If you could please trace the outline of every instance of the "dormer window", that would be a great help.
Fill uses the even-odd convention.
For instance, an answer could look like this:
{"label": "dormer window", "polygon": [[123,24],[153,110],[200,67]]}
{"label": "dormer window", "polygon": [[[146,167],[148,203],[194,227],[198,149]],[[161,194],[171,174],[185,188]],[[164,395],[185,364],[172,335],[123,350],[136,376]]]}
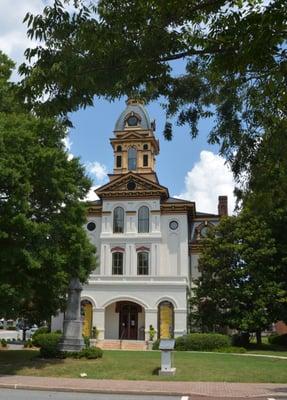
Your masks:
{"label": "dormer window", "polygon": [[134,127],[132,126],[137,126],[139,121],[137,117],[134,115],[132,115],[128,117],[127,122],[128,126]]}

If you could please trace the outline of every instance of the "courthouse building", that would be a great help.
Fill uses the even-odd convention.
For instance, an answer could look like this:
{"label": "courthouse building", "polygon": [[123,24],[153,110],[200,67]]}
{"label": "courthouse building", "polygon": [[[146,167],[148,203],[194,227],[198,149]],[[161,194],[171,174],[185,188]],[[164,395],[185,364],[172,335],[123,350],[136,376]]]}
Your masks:
{"label": "courthouse building", "polygon": [[[96,190],[99,200],[89,203],[88,218],[86,228],[88,236],[97,249],[98,265],[91,275],[82,292],[83,330],[85,335],[90,335],[93,327],[97,328],[103,347],[114,346],[119,341],[136,341],[144,343],[148,339],[151,326],[156,330],[156,337],[179,336],[187,332],[187,304],[192,280],[198,276],[198,260],[202,239],[210,226],[218,223],[220,216],[227,214],[227,196],[219,196],[218,214],[211,214],[197,211],[195,202],[170,197],[169,190],[160,184],[156,172],[156,158],[160,150],[159,142],[155,135],[155,123],[151,122],[146,109],[141,101],[130,99],[116,122],[113,136],[110,140],[114,159],[114,171],[109,176],[109,182]],[[60,316],[54,320],[54,327],[60,322]]]}

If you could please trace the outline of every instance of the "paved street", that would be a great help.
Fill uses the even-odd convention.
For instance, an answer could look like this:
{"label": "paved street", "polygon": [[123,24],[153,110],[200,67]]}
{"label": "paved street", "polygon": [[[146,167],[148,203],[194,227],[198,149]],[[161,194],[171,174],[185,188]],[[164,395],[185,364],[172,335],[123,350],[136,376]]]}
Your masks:
{"label": "paved street", "polygon": [[[8,389],[1,389],[0,394],[0,400],[166,400],[166,396],[152,396],[130,395],[126,395],[112,394],[114,395],[104,394],[70,393],[65,392],[35,391],[22,390]],[[171,396],[167,398],[170,400],[181,400],[182,397],[175,396]],[[183,400],[187,400],[186,396]]]}
{"label": "paved street", "polygon": [[[0,400],[219,400],[221,397],[210,397],[194,395],[190,396],[174,396],[136,395],[104,394],[90,393],[74,393],[64,392],[27,390],[3,389],[0,392]],[[279,397],[252,397],[252,400],[287,400],[287,397]],[[249,397],[236,397],[235,400],[245,400]],[[228,400],[228,397],[224,398]]]}

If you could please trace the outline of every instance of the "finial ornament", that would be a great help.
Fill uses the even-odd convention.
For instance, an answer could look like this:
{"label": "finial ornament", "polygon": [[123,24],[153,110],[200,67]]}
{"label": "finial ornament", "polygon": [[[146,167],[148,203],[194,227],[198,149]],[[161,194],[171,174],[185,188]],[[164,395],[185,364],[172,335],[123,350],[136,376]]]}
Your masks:
{"label": "finial ornament", "polygon": [[128,98],[126,102],[127,105],[133,105],[140,104],[144,105],[145,103],[143,99],[135,98]]}

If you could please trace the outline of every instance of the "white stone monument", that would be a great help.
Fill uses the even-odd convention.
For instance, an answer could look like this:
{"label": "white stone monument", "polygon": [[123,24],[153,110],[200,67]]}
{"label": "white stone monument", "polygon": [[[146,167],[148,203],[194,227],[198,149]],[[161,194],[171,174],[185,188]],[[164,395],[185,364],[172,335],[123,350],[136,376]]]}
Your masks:
{"label": "white stone monument", "polygon": [[68,293],[68,297],[67,304],[63,326],[63,336],[59,344],[59,351],[80,351],[84,346],[84,342],[82,336],[81,306],[80,301],[81,296],[82,286],[78,278],[72,278],[69,286]]}

